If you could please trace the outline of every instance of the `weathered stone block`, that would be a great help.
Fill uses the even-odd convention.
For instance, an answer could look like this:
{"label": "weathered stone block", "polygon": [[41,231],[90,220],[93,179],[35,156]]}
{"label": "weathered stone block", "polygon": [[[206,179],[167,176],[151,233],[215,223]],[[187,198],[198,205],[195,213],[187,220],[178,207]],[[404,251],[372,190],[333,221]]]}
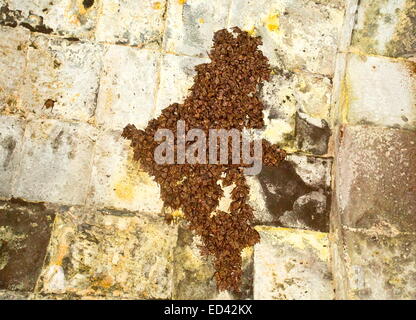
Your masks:
{"label": "weathered stone block", "polygon": [[23,121],[16,117],[8,116],[0,116],[0,182],[1,180],[0,189],[0,197],[4,198],[8,198],[11,196],[13,179],[16,173],[20,159],[20,151],[22,144],[22,139],[25,125]]}
{"label": "weathered stone block", "polygon": [[159,48],[162,42],[164,26],[165,21],[164,16],[166,8],[166,0],[138,1],[116,0],[108,0],[100,2],[100,15],[98,19],[96,33],[96,40],[109,43],[126,44],[134,46],[143,46],[155,48]]}
{"label": "weathered stone block", "polygon": [[198,236],[193,236],[192,232],[187,229],[185,225],[178,229],[178,244],[174,251],[174,288],[173,299],[185,300],[192,299],[248,299],[252,298],[253,283],[253,247],[245,248],[242,253],[243,265],[243,275],[240,289],[241,293],[222,292],[218,292],[215,281],[213,262],[212,256],[201,256],[199,247],[203,244]]}
{"label": "weathered stone block", "polygon": [[390,237],[373,233],[366,234],[359,232],[354,232],[345,230],[345,254],[348,286],[347,299],[416,299],[416,267],[415,263],[416,251],[416,234],[398,235],[394,237]]}
{"label": "weathered stone block", "polygon": [[42,267],[50,237],[55,214],[53,210],[47,208],[42,204],[32,204],[17,200],[0,201],[0,289],[23,291],[32,291],[34,288]]}
{"label": "weathered stone block", "polygon": [[19,91],[25,71],[25,61],[27,48],[29,37],[29,32],[21,28],[11,28],[1,26],[0,29],[0,112],[7,114],[16,113],[21,107],[20,96]]}
{"label": "weathered stone block", "polygon": [[134,211],[160,213],[163,207],[163,202],[160,197],[160,188],[156,182],[145,172],[140,167],[139,163],[133,160],[132,152],[129,145],[129,141],[121,138],[121,131],[107,131],[100,135],[97,141],[92,172],[90,190],[87,203],[102,207],[110,207],[120,209],[126,209]]}
{"label": "weathered stone block", "polygon": [[23,144],[20,163],[15,185],[14,196],[36,201],[46,201],[54,203],[71,204],[85,204],[89,178],[91,173],[92,151],[96,137],[96,129],[86,124],[66,123],[53,120],[38,120],[27,123]]}
{"label": "weathered stone block", "polygon": [[357,20],[354,30],[352,41],[352,46],[366,53],[395,57],[415,57],[416,44],[416,40],[414,36],[414,31],[416,27],[416,3],[412,0],[399,0],[393,1],[379,0],[361,2],[358,9]]}
{"label": "weathered stone block", "polygon": [[41,293],[57,293],[74,294],[80,296],[104,296],[138,298],[167,299],[171,297],[172,289],[173,249],[176,244],[177,234],[176,227],[167,225],[161,217],[149,215],[133,216],[119,212],[115,215],[110,212],[85,209],[70,208],[68,211],[57,217],[45,265],[40,280],[39,289]]}
{"label": "weathered stone block", "polygon": [[416,208],[416,199],[415,195],[416,187],[416,132],[401,130],[359,126],[348,126],[343,129],[343,133],[340,143],[337,160],[335,193],[337,206],[334,213],[340,216],[342,225],[354,228],[360,228],[369,230],[386,229],[388,233],[394,234],[398,232],[414,232],[416,228],[415,212]]}
{"label": "weathered stone block", "polygon": [[[20,53],[16,51],[21,51],[20,54],[24,56],[27,48],[30,37],[30,33],[28,30],[21,27],[11,27],[0,25],[0,32],[1,36],[0,41],[0,47],[10,49],[15,51],[14,56]],[[1,6],[1,1],[0,4]]]}
{"label": "weathered stone block", "polygon": [[347,119],[349,123],[356,124],[363,124],[370,123],[381,126],[412,128],[416,128],[416,64],[408,61],[388,59],[379,57],[363,56],[351,54],[348,57],[345,84],[345,92],[347,103],[344,107],[347,109]]}
{"label": "weathered stone block", "polygon": [[253,207],[256,220],[259,224],[273,225],[314,230],[319,231],[328,232],[329,228],[329,214],[331,198],[330,182],[331,176],[330,176],[332,160],[295,155],[291,155],[277,167],[264,167],[259,175],[255,177],[248,177],[248,182],[250,186],[250,198],[249,203]]}
{"label": "weathered stone block", "polygon": [[177,246],[174,251],[175,262],[174,269],[174,290],[173,299],[214,299],[217,294],[212,257],[205,256],[201,256],[197,244],[201,245],[199,238],[193,237],[192,232],[180,226],[178,234],[178,241]]}
{"label": "weathered stone block", "polygon": [[44,33],[48,34],[51,33],[68,37],[81,38],[86,38],[90,39],[94,37],[94,33],[98,11],[98,5],[99,1],[89,0],[40,0],[36,1],[30,0],[6,0],[6,4],[2,9],[2,16],[1,23],[6,24],[19,24],[27,28],[32,31]]}
{"label": "weathered stone block", "polygon": [[157,78],[159,63],[159,53],[147,50],[142,50],[121,46],[108,46],[103,61],[103,73],[101,79],[98,100],[97,114],[96,115],[98,124],[103,125],[104,127],[117,130],[122,129],[129,123],[136,125],[137,128],[143,129],[151,118],[155,107],[155,102]]}
{"label": "weathered stone block", "polygon": [[328,239],[327,234],[323,233],[291,229],[286,229],[267,227],[257,227],[261,237],[260,243],[256,244],[254,248],[254,299],[300,300],[319,299],[333,299],[333,295],[332,276],[329,270],[329,256]]}
{"label": "weathered stone block", "polygon": [[334,74],[335,57],[343,22],[344,10],[344,1],[321,1],[317,2],[301,0],[272,0],[264,0],[258,1],[246,0],[244,1],[234,1],[232,5],[229,26],[238,26],[254,35],[260,35],[263,40],[263,50],[272,65],[291,70],[302,69],[315,73],[330,76]]}
{"label": "weathered stone block", "polygon": [[163,109],[174,103],[183,103],[187,95],[189,90],[193,84],[193,79],[196,74],[194,67],[200,64],[209,62],[209,59],[196,58],[194,57],[180,56],[169,54],[165,54],[163,58],[161,66],[160,78],[160,82],[157,97],[157,104],[155,117],[157,117]]}
{"label": "weathered stone block", "polygon": [[27,69],[22,90],[23,103],[30,116],[37,117],[45,117],[87,121],[91,119],[95,112],[101,65],[101,46],[41,36],[35,36],[32,40],[28,52],[28,58]]}
{"label": "weathered stone block", "polygon": [[[270,82],[264,82],[260,92],[260,96],[266,108],[264,115],[266,128],[262,136],[272,143],[291,148],[296,148],[295,137],[296,122],[297,112],[302,112],[314,119],[322,119],[328,121],[329,115],[332,85],[329,78],[309,74],[300,72],[296,73],[285,70],[274,69]],[[301,145],[302,148],[308,149],[306,145]],[[302,135],[302,130],[297,133]]]}
{"label": "weathered stone block", "polygon": [[164,47],[167,52],[206,57],[212,45],[213,33],[227,26],[227,21],[231,0],[214,0],[210,1],[198,0],[171,0],[169,4],[167,12],[167,21],[166,38]]}
{"label": "weathered stone block", "polygon": [[326,155],[328,152],[328,147],[330,139],[331,134],[331,130],[328,123],[322,119],[314,118],[310,117],[306,114],[300,112],[296,114],[296,124],[295,128],[296,136],[296,149],[315,155]]}

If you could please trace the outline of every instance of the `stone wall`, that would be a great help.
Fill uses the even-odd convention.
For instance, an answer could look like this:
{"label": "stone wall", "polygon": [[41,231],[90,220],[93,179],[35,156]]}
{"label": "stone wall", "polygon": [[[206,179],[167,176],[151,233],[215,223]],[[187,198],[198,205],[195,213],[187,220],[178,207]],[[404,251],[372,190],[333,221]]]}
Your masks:
{"label": "stone wall", "polygon": [[[416,143],[415,30],[416,8],[413,0],[391,1],[326,0],[317,1],[295,0],[139,0],[0,0],[0,299],[109,299],[321,299],[416,298],[415,219],[416,195]],[[235,25],[263,39],[262,50],[272,65],[272,78],[259,89],[266,108],[264,138],[283,147],[290,154],[279,168],[264,168],[258,176],[250,177],[250,203],[255,210],[256,227],[261,237],[261,243],[242,252],[244,275],[241,293],[216,292],[212,260],[199,254],[200,240],[189,232],[180,212],[173,212],[173,224],[166,224],[164,217],[168,210],[160,199],[159,186],[134,162],[127,142],[121,138],[121,130],[128,122],[142,128],[172,102],[182,102],[193,82],[194,66],[209,61],[207,54],[215,30]]]}
{"label": "stone wall", "polygon": [[337,95],[334,136],[335,146],[335,161],[333,171],[333,183],[334,189],[331,216],[331,231],[330,238],[336,299],[416,299],[416,257],[415,253],[416,219],[416,57],[416,3],[412,1],[383,1],[362,1],[350,11],[356,10],[351,44],[341,53],[339,82]]}

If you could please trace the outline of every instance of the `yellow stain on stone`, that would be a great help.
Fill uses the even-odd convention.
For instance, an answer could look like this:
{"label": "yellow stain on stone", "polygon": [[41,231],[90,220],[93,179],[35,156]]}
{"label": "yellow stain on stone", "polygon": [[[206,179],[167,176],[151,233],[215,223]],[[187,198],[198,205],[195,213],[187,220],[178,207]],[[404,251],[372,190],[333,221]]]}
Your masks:
{"label": "yellow stain on stone", "polygon": [[117,197],[120,199],[131,202],[134,198],[134,186],[133,186],[127,182],[121,181],[117,183],[116,183],[114,187],[114,191]]}
{"label": "yellow stain on stone", "polygon": [[64,16],[67,17],[68,21],[73,24],[78,26],[81,25],[79,18],[80,15],[84,15],[86,13],[86,9],[84,7],[82,3],[83,2],[82,0],[78,0],[75,4],[72,1],[68,2],[68,3],[64,11]]}
{"label": "yellow stain on stone", "polygon": [[107,289],[113,286],[114,282],[112,277],[108,275],[105,275],[104,277],[97,279],[96,280],[92,282],[91,286],[98,287],[100,287],[104,289]]}
{"label": "yellow stain on stone", "polygon": [[272,143],[282,143],[286,144],[289,143],[290,138],[293,134],[294,129],[292,124],[285,121],[281,119],[274,119],[267,127],[263,134],[263,138],[264,138],[268,140]]}
{"label": "yellow stain on stone", "polygon": [[88,8],[87,10],[83,4],[83,1],[82,0],[78,0],[77,5],[79,14],[83,15],[87,12]]}
{"label": "yellow stain on stone", "polygon": [[154,183],[150,176],[145,172],[141,171],[139,164],[131,158],[133,157],[132,152],[130,152],[126,165],[125,172],[115,179],[115,183],[113,185],[113,189],[115,196],[119,199],[127,202],[131,202],[135,199],[136,191],[137,186],[142,185],[150,185]]}
{"label": "yellow stain on stone", "polygon": [[384,56],[379,54],[373,53],[368,53],[360,49],[355,47],[352,47],[348,49],[348,53],[358,55],[362,60],[364,62],[366,61],[368,57],[372,57],[387,60],[385,61],[396,62],[412,62],[409,58],[401,57],[394,57]]}
{"label": "yellow stain on stone", "polygon": [[271,232],[288,231],[293,231],[294,229],[282,227],[264,226],[255,226],[254,228],[259,232]]}
{"label": "yellow stain on stone", "polygon": [[[271,119],[276,121],[271,121],[268,127],[265,131],[265,136],[269,138],[273,138],[285,135],[286,134],[291,134],[293,131],[293,121],[286,121],[282,119]],[[280,139],[284,138],[282,137],[283,138],[278,138]]]}
{"label": "yellow stain on stone", "polygon": [[68,17],[70,18],[68,19],[70,23],[77,25],[80,25],[80,22],[77,16],[76,15],[72,15]]}
{"label": "yellow stain on stone", "polygon": [[159,2],[155,2],[155,4],[154,2],[152,6],[153,8],[153,9],[157,10],[161,9],[161,3]]}
{"label": "yellow stain on stone", "polygon": [[342,81],[341,85],[340,100],[340,115],[341,119],[340,119],[342,123],[347,123],[348,121],[348,116],[350,108],[351,102],[351,98],[352,90],[350,81],[348,76],[346,75]]}
{"label": "yellow stain on stone", "polygon": [[183,218],[184,216],[184,214],[182,210],[174,210],[171,214],[173,218]]}
{"label": "yellow stain on stone", "polygon": [[252,246],[248,247],[247,247],[242,250],[241,255],[243,260],[248,259],[253,255],[254,251],[254,247]]}
{"label": "yellow stain on stone", "polygon": [[148,184],[152,183],[150,177],[147,173],[143,172],[138,172],[134,174],[128,173],[114,184],[114,192],[117,198],[129,202],[133,201],[135,197],[136,190],[136,186],[140,184]]}
{"label": "yellow stain on stone", "polygon": [[279,25],[279,13],[272,13],[264,19],[264,23],[268,30],[272,31],[273,32],[278,32],[280,28]]}
{"label": "yellow stain on stone", "polygon": [[394,278],[394,277],[390,279],[387,282],[391,285],[397,287],[404,287],[405,283],[404,283],[403,279],[399,278]]}
{"label": "yellow stain on stone", "polygon": [[255,36],[257,32],[255,27],[254,25],[250,28],[245,28],[244,31],[245,31],[251,36]]}
{"label": "yellow stain on stone", "polygon": [[172,209],[168,207],[164,207],[163,210],[164,215],[165,213],[165,217],[171,216],[170,217],[172,218],[172,222],[175,223],[179,223],[181,219],[183,219],[185,216],[182,210],[178,209],[176,210],[172,210]]}
{"label": "yellow stain on stone", "polygon": [[280,148],[282,149],[287,153],[289,154],[298,152],[301,151],[297,148],[290,146],[284,146]]}
{"label": "yellow stain on stone", "polygon": [[77,0],[75,4],[71,1],[69,1],[67,6],[65,9],[64,15],[67,17],[69,22],[76,25],[81,26],[80,17],[87,14],[93,7],[85,8],[84,3],[83,5],[84,0]]}
{"label": "yellow stain on stone", "polygon": [[73,227],[67,226],[58,226],[63,223],[62,218],[57,217],[54,223],[54,227],[58,233],[55,238],[57,243],[56,251],[52,255],[50,265],[54,265],[61,266],[64,258],[66,257],[69,251],[70,235],[74,233]]}
{"label": "yellow stain on stone", "polygon": [[206,22],[205,21],[203,18],[199,18],[198,21],[201,25],[202,24]]}
{"label": "yellow stain on stone", "polygon": [[105,110],[111,110],[111,108],[114,102],[114,98],[112,90],[108,88],[108,89],[105,90],[104,95],[104,106]]}
{"label": "yellow stain on stone", "polygon": [[182,5],[186,4],[187,0],[178,0],[178,3]]}

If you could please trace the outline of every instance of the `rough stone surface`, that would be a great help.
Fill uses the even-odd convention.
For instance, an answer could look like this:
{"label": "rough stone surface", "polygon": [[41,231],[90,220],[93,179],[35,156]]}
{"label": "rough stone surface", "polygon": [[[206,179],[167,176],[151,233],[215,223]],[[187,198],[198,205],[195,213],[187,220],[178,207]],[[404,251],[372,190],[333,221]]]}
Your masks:
{"label": "rough stone surface", "polygon": [[97,141],[92,172],[90,191],[87,203],[101,207],[110,207],[120,209],[126,209],[135,211],[161,213],[164,204],[160,198],[160,188],[147,173],[141,170],[139,164],[132,159],[132,154],[129,142],[121,137],[121,131],[107,131],[100,135]]}
{"label": "rough stone surface", "polygon": [[399,232],[414,232],[416,227],[415,213],[416,209],[416,199],[415,195],[416,189],[416,132],[401,130],[359,126],[348,126],[343,131],[343,136],[340,143],[337,160],[336,171],[336,214],[340,216],[342,224],[349,227],[371,230],[384,230],[391,235]]}
{"label": "rough stone surface", "polygon": [[197,58],[195,57],[181,56],[170,54],[165,54],[163,58],[161,66],[160,81],[157,98],[157,104],[155,117],[160,116],[161,110],[173,103],[182,103],[186,97],[190,88],[193,84],[193,78],[196,74],[194,67],[200,64],[209,62],[209,59]]}
{"label": "rough stone surface", "polygon": [[21,292],[6,290],[0,290],[0,300],[28,300],[32,298],[34,296],[30,293],[26,292]]}
{"label": "rough stone surface", "polygon": [[[261,98],[267,109],[264,114],[265,126],[266,126],[263,137],[272,143],[276,143],[289,148],[296,149],[297,147],[295,136],[305,134],[301,129],[296,132],[297,112],[303,113],[313,119],[321,119],[328,122],[330,106],[331,88],[332,90],[331,82],[329,78],[324,77],[301,72],[296,73],[277,69],[274,69],[274,74],[269,82],[265,82],[262,87],[260,93]],[[308,146],[302,144],[300,149],[308,149]],[[326,145],[319,148],[325,149]]]}
{"label": "rough stone surface", "polygon": [[22,79],[25,71],[25,60],[29,36],[29,32],[21,28],[11,28],[1,26],[0,29],[0,112],[7,114],[15,113],[21,109],[21,104],[19,90],[22,83]]}
{"label": "rough stone surface", "polygon": [[99,46],[86,43],[75,42],[67,40],[48,38],[44,36],[36,36],[31,39],[31,43],[28,50],[28,57],[27,68],[24,81],[24,85],[22,89],[23,103],[29,117],[40,117],[59,118],[69,120],[80,120],[87,121],[91,119],[95,112],[101,65],[101,51]]}
{"label": "rough stone surface", "polygon": [[344,15],[344,1],[338,1],[274,0],[263,0],[259,1],[247,0],[243,1],[234,1],[232,5],[229,26],[238,26],[253,34],[263,36],[263,50],[273,66],[278,66],[290,70],[303,69],[314,73],[332,76],[334,72],[335,58]]}
{"label": "rough stone surface", "polygon": [[13,200],[9,202],[0,201],[0,289],[23,291],[33,291],[43,263],[50,237],[55,214],[53,210],[47,208],[42,204],[31,204],[18,200]]}
{"label": "rough stone surface", "polygon": [[168,52],[197,56],[201,56],[206,57],[212,45],[212,37],[214,32],[227,26],[227,21],[231,0],[214,0],[210,1],[198,0],[173,0],[169,2],[167,13],[167,19],[166,36],[164,48]]}
{"label": "rough stone surface", "polygon": [[166,8],[166,0],[137,1],[115,0],[100,1],[100,16],[97,23],[96,36],[96,40],[111,43],[126,44],[134,46],[144,46],[157,48],[161,46],[164,27],[164,16]]}
{"label": "rough stone surface", "polygon": [[397,0],[393,1],[383,0],[374,0],[372,1],[361,1],[358,9],[357,20],[354,30],[352,42],[352,46],[363,52],[371,54],[375,54],[393,57],[416,57],[416,40],[414,36],[414,31],[416,27],[416,3],[412,0]]}
{"label": "rough stone surface", "polygon": [[[0,198],[12,200],[0,202],[0,299],[130,299],[134,298],[215,299],[333,299],[331,277],[327,263],[331,259],[336,299],[416,299],[415,237],[416,147],[416,65],[416,4],[414,0],[224,0],[135,0],[0,0]],[[267,109],[264,113],[265,129],[257,134],[284,148],[290,155],[279,168],[266,168],[256,177],[248,177],[251,204],[262,240],[256,247],[243,250],[243,280],[241,293],[217,292],[212,262],[199,253],[200,240],[189,232],[177,211],[171,213],[174,224],[165,224],[161,213],[170,214],[160,198],[159,186],[133,160],[127,143],[120,135],[122,128],[131,123],[142,129],[169,104],[183,101],[193,83],[194,66],[207,61],[214,31],[234,25],[263,38],[262,50],[269,59],[273,70],[271,81],[259,86],[260,96]],[[228,212],[232,186],[226,188],[217,209]],[[12,197],[59,204],[30,204]],[[332,213],[329,221],[329,205],[332,201]],[[332,154],[335,160],[331,179]],[[64,205],[83,205],[87,207],[68,207]]]}
{"label": "rough stone surface", "polygon": [[109,46],[106,50],[103,62],[103,70],[98,97],[98,105],[96,115],[98,124],[110,129],[122,129],[129,123],[136,125],[137,128],[144,128],[154,112],[159,54],[149,50],[142,50],[121,46]]}
{"label": "rough stone surface", "polygon": [[68,204],[81,204],[85,203],[91,167],[93,146],[96,138],[96,129],[86,124],[65,123],[54,120],[38,120],[27,123],[22,149],[20,165],[18,170],[13,196],[29,200]]}
{"label": "rough stone surface", "polygon": [[22,143],[22,139],[25,125],[23,121],[16,117],[12,116],[0,116],[0,182],[1,180],[0,189],[0,197],[5,198],[9,198],[11,195],[13,178],[18,167],[20,151]]}
{"label": "rough stone surface", "polygon": [[92,2],[80,0],[40,0],[36,1],[30,0],[6,0],[2,7],[1,23],[13,26],[17,24],[22,26],[32,31],[61,35],[66,37],[83,38],[93,38],[96,23],[99,1]]}
{"label": "rough stone surface", "polygon": [[174,259],[175,263],[174,272],[174,288],[173,299],[248,299],[252,298],[253,291],[253,248],[249,247],[242,251],[243,264],[242,268],[243,272],[241,290],[239,293],[223,292],[218,292],[214,277],[214,269],[213,262],[210,256],[201,256],[199,248],[202,244],[200,238],[193,236],[192,232],[187,229],[186,225],[179,227],[178,234],[178,241],[177,246],[174,251]]}
{"label": "rough stone surface", "polygon": [[388,59],[379,57],[363,56],[352,54],[348,56],[348,61],[345,81],[346,91],[346,99],[348,104],[343,107],[348,108],[347,115],[348,122],[354,124],[359,124],[372,123],[380,126],[399,127],[411,129],[416,129],[416,64],[408,61]]}
{"label": "rough stone surface", "polygon": [[278,167],[264,167],[261,173],[256,177],[249,177],[248,182],[250,186],[250,204],[254,210],[257,223],[265,225],[273,225],[314,230],[319,231],[328,232],[329,228],[329,212],[331,199],[330,180],[330,174],[332,162],[330,159],[325,159],[295,155],[291,155]]}
{"label": "rough stone surface", "polygon": [[309,117],[308,115],[301,113],[296,113],[296,125],[295,129],[296,133],[296,149],[312,154],[317,155],[326,155],[328,151],[328,147],[331,134],[331,131],[329,125],[325,120]]}
{"label": "rough stone surface", "polygon": [[416,134],[412,131],[362,126],[347,126],[338,133],[337,162],[335,168],[335,192],[331,218],[331,245],[333,270],[335,277],[337,299],[415,299],[415,281],[416,277],[415,256],[415,222],[414,215],[416,204],[414,195],[416,188],[414,155],[416,151]]}
{"label": "rough stone surface", "polygon": [[343,280],[347,282],[347,287],[346,298],[351,299],[380,299],[384,300],[397,299],[416,299],[416,268],[414,258],[416,254],[416,245],[415,247],[416,234],[402,234],[392,237],[370,232],[365,233],[346,230],[344,232],[345,250],[344,255],[346,263],[346,276]]}
{"label": "rough stone surface", "polygon": [[141,215],[137,216],[87,209],[70,208],[57,217],[55,226],[45,265],[42,272],[38,290],[43,293],[63,293],[81,296],[105,296],[139,298],[165,299],[170,298],[172,293],[173,249],[176,244],[177,230],[175,226],[169,226],[163,222],[162,218],[155,215]]}
{"label": "rough stone surface", "polygon": [[284,300],[300,299],[304,300],[315,299],[333,299],[334,296],[332,282],[332,276],[329,270],[329,247],[327,234],[323,233],[300,230],[295,230],[267,227],[257,227],[261,237],[260,243],[256,244],[254,250],[254,299],[271,299]]}

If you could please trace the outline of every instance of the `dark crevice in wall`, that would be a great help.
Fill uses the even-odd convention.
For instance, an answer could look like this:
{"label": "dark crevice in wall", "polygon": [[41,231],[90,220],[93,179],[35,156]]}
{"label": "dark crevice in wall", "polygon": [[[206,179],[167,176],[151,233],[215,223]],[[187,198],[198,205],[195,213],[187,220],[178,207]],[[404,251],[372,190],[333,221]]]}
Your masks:
{"label": "dark crevice in wall", "polygon": [[[20,26],[28,29],[33,32],[37,32],[46,34],[50,34],[54,31],[43,23],[43,17],[37,15],[37,24],[30,23],[26,17],[22,13],[20,10],[10,10],[7,5],[0,8],[0,25],[14,27]],[[33,14],[30,12],[31,16]]]}

